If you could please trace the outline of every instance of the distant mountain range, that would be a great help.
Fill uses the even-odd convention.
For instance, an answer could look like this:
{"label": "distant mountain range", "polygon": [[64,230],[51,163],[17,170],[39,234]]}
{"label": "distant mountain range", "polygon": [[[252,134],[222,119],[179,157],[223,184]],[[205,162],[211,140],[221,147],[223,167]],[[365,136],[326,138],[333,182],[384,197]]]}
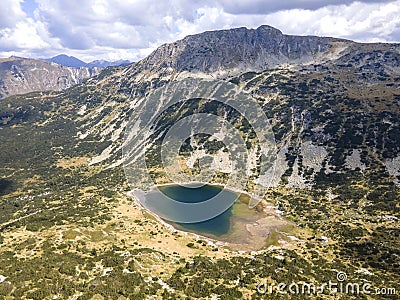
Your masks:
{"label": "distant mountain range", "polygon": [[97,67],[98,68],[103,68],[113,66],[126,66],[132,63],[128,60],[109,61],[105,60],[95,60],[91,62],[87,63],[75,57],[66,55],[65,54],[61,54],[50,58],[41,59],[50,62],[56,63],[60,65],[69,67],[78,68],[84,67],[91,68]]}
{"label": "distant mountain range", "polygon": [[100,73],[102,68],[120,66],[126,66],[131,63],[126,60],[121,60],[112,62],[104,60],[96,60],[89,63],[84,62],[74,57],[62,54],[48,59],[34,59],[17,57],[13,56],[9,58],[0,58],[0,98],[18,94],[22,94],[37,91],[47,91],[54,90],[59,91],[80,83],[85,79],[96,75]]}

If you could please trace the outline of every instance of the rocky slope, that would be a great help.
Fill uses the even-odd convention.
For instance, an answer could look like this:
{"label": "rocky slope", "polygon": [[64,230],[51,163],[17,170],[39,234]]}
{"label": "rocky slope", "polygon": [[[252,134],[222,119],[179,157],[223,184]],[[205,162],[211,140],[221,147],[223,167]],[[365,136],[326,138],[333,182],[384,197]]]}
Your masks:
{"label": "rocky slope", "polygon": [[0,59],[0,99],[11,95],[28,93],[34,91],[44,91],[53,90],[58,91],[82,82],[82,81],[99,73],[99,69],[93,68],[75,68],[67,67],[44,61],[38,60],[14,57]]}
{"label": "rocky slope", "polygon": [[[96,138],[106,141],[108,133],[111,143],[99,157],[93,159],[90,163],[98,163],[111,159],[115,163],[122,163],[112,153],[120,153],[120,145],[115,133],[122,133],[120,126],[126,126],[126,118],[132,110],[120,103],[135,103],[146,94],[172,80],[178,81],[191,76],[203,78],[217,78],[236,84],[257,99],[274,125],[274,133],[278,148],[278,170],[274,184],[284,183],[290,187],[312,188],[327,178],[346,178],[342,174],[356,170],[375,172],[377,165],[386,170],[386,174],[396,174],[398,165],[391,163],[398,161],[399,147],[392,139],[398,134],[398,99],[400,64],[400,44],[364,44],[332,38],[288,36],[269,26],[262,26],[254,31],[243,28],[205,33],[188,37],[171,44],[163,45],[143,60],[94,84],[104,91],[112,90],[102,108],[116,113],[108,124],[101,122],[82,125],[80,137],[84,140],[97,132],[102,134]],[[390,119],[390,126],[381,125],[386,118]],[[370,131],[386,141],[379,141]],[[154,144],[150,136],[147,143]],[[92,120],[94,116],[88,113],[88,117]],[[229,157],[225,154],[224,161]],[[92,96],[98,99],[100,95]]]}
{"label": "rocky slope", "polygon": [[294,36],[286,35],[277,29],[269,26],[262,26],[256,29],[239,28],[228,30],[212,31],[190,36],[176,42],[164,45],[159,48],[141,62],[144,69],[159,69],[163,67],[171,67],[177,71],[214,72],[219,70],[224,72],[237,70],[237,72],[263,70],[285,64],[304,64],[329,60],[354,43],[346,40],[333,38],[325,38],[313,36]]}

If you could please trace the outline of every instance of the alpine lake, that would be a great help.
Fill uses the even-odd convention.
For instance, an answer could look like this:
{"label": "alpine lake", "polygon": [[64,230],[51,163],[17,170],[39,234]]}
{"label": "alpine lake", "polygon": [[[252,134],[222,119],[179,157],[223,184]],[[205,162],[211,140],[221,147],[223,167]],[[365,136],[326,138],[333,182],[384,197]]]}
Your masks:
{"label": "alpine lake", "polygon": [[[243,193],[226,188],[220,185],[188,183],[190,184],[169,184],[156,186],[148,192],[141,192],[139,197],[144,197],[144,201],[150,206],[157,207],[158,210],[164,210],[164,202],[160,198],[161,193],[176,201],[187,203],[196,203],[209,200],[220,193],[223,198],[237,200],[227,210],[213,218],[208,220],[194,223],[180,223],[169,221],[162,219],[162,221],[172,226],[177,230],[196,234],[214,241],[221,242],[230,248],[237,250],[246,250],[251,251],[263,249],[273,245],[277,246],[290,243],[290,235],[295,227],[293,223],[283,218],[272,205],[267,205],[264,200],[252,209],[248,205],[250,197],[247,193]],[[186,212],[174,211],[174,214],[178,215]],[[139,196],[134,191],[134,196]]]}

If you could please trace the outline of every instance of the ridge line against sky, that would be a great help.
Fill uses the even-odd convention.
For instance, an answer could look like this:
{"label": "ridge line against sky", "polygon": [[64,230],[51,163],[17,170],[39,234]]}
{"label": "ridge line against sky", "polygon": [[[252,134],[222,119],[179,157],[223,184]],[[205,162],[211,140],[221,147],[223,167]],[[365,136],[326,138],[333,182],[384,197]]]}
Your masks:
{"label": "ridge line against sky", "polygon": [[369,0],[358,1],[330,0],[277,1],[267,0],[207,0],[201,1],[171,0],[166,1],[96,0],[2,0],[2,7],[0,11],[0,57],[8,57],[12,55],[34,58],[51,57],[61,53],[74,56],[84,61],[100,59],[115,60],[124,59],[135,61],[144,57],[161,44],[183,38],[188,35],[210,30],[226,29],[240,27],[256,28],[261,25],[270,25],[277,28],[286,34],[328,36],[344,38],[362,42],[400,42],[400,0],[385,1]]}

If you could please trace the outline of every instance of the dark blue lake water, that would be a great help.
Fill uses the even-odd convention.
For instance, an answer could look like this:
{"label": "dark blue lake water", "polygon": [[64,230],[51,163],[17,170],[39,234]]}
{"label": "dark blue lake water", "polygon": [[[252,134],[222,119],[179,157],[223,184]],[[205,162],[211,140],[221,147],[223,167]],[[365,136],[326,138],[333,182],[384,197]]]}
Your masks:
{"label": "dark blue lake water", "polygon": [[[209,185],[205,185],[201,187],[195,188],[183,187],[185,186],[172,185],[174,186],[164,186],[159,188],[163,193],[177,201],[188,203],[193,203],[205,201],[212,198],[222,192],[222,187]],[[209,220],[195,223],[176,223],[181,227],[188,230],[201,233],[209,233],[218,236],[228,233],[230,227],[232,212],[232,207],[221,214]],[[225,197],[237,197],[237,194],[233,193],[234,192],[224,190],[223,192]]]}
{"label": "dark blue lake water", "polygon": [[[170,203],[166,208],[163,199],[164,195],[176,201],[186,203],[198,203],[206,201],[214,197],[218,196],[218,200],[221,204],[224,200],[227,204],[232,203],[241,195],[232,191],[224,189],[220,186],[206,184],[199,187],[187,186],[172,184],[173,185],[159,186],[157,189],[146,194],[146,200],[149,206],[156,210],[167,212],[170,217],[174,217],[178,220],[180,216],[184,216],[189,213],[187,210],[176,207],[171,211]],[[186,222],[182,223],[178,222],[169,222],[173,225],[178,225],[177,227],[181,229],[203,234],[207,233],[215,236],[219,236],[228,233],[231,225],[232,207],[230,207],[220,214],[208,220],[199,222],[190,223]],[[214,205],[209,208],[214,210]]]}

